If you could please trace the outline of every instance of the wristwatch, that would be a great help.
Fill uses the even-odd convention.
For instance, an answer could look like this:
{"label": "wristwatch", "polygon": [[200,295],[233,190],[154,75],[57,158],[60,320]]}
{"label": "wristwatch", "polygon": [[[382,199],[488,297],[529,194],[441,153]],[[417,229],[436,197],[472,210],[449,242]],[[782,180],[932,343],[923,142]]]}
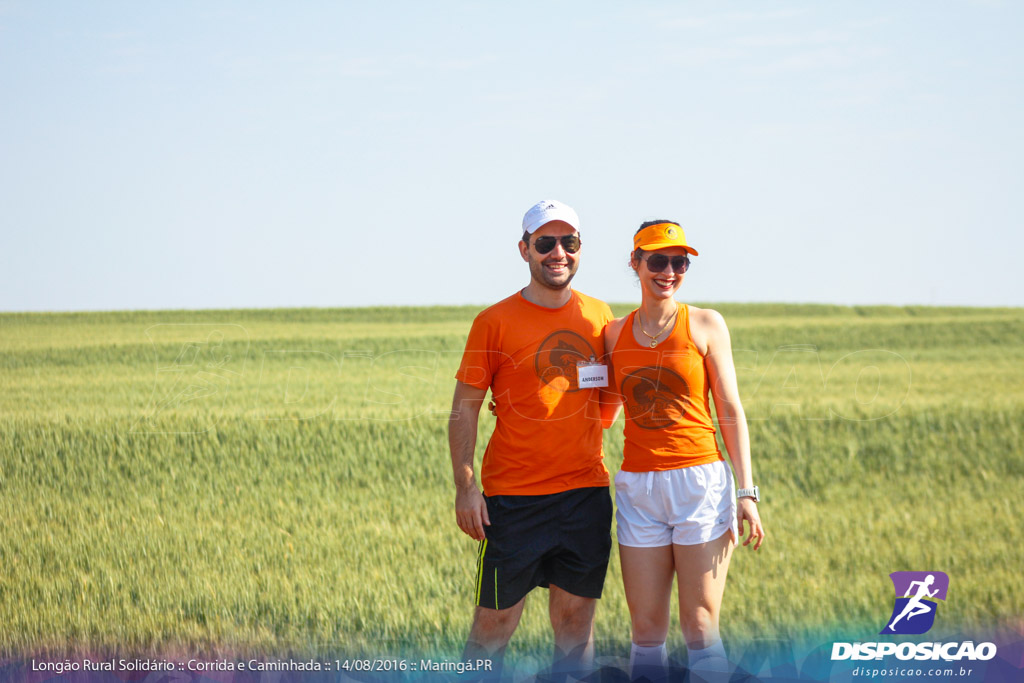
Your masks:
{"label": "wristwatch", "polygon": [[757,503],[760,502],[759,490],[759,486],[754,486],[750,488],[742,488],[737,491],[737,498],[748,497],[752,498],[756,504]]}

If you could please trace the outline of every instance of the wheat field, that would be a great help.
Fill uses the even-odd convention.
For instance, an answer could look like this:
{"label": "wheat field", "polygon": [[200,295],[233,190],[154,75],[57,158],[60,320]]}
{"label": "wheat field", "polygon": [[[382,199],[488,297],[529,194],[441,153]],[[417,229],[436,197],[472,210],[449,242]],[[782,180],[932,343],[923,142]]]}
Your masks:
{"label": "wheat field", "polygon": [[[0,653],[7,658],[34,653],[316,653],[392,655],[423,653],[457,656],[468,631],[476,547],[455,525],[446,425],[457,363],[477,307],[429,307],[40,314],[0,314]],[[976,629],[1021,631],[1024,530],[1016,510],[1024,495],[1024,309],[723,304],[750,426],[755,477],[765,497],[760,510],[769,535],[760,553],[739,548],[733,561],[721,620],[726,639],[799,638],[818,633],[877,633],[892,606],[891,571],[940,569],[952,579],[941,622],[949,632]],[[595,624],[599,653],[628,651],[629,622],[615,553]],[[509,652],[512,657],[547,651],[551,640],[542,590],[532,595]],[[613,474],[621,461],[621,421],[605,434],[606,463]],[[478,458],[494,418],[481,416]],[[681,646],[675,627],[670,645]]]}

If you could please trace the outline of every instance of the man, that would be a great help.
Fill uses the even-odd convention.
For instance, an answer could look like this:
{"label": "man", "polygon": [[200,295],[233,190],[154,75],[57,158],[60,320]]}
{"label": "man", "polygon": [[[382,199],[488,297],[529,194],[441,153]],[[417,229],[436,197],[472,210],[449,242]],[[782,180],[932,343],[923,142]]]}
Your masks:
{"label": "man", "polygon": [[[549,199],[536,204],[525,214],[519,252],[531,272],[528,286],[479,314],[473,323],[457,378],[449,427],[449,439],[456,490],[456,518],[461,531],[480,542],[474,594],[476,606],[465,658],[491,657],[498,663],[522,613],[526,594],[538,586],[549,588],[549,610],[555,641],[555,671],[586,672],[593,660],[593,619],[596,600],[601,596],[610,548],[611,504],[601,445],[602,428],[598,392],[607,382],[602,331],[613,315],[606,304],[569,288],[580,261],[579,218],[570,207]],[[482,494],[473,475],[478,412],[489,388],[496,402],[496,426],[482,460]]]}

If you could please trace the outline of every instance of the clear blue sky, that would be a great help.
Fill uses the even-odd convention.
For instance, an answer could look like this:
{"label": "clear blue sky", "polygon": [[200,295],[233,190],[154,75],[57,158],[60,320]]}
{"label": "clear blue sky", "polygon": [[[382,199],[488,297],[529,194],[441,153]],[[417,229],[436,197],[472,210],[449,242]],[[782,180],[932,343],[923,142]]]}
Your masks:
{"label": "clear blue sky", "polygon": [[609,301],[636,301],[639,294],[625,265],[634,229],[646,218],[675,218],[700,252],[680,295],[681,300],[1024,305],[1024,40],[1024,4],[1012,2],[516,2],[359,3],[133,2],[0,2],[0,311],[492,303],[526,284],[527,271],[515,248],[524,209],[541,198],[558,198],[579,210],[585,247],[576,288]]}

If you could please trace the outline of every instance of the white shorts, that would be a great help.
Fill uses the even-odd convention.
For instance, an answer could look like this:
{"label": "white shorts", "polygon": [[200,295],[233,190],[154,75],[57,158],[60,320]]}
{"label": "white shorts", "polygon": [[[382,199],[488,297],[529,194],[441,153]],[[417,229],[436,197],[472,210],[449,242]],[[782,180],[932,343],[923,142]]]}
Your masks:
{"label": "white shorts", "polygon": [[620,545],[635,547],[659,547],[673,544],[694,545],[717,539],[727,531],[731,532],[734,543],[737,537],[737,510],[732,470],[723,460],[712,463],[665,471],[637,472],[619,471],[615,477],[617,538]]}

